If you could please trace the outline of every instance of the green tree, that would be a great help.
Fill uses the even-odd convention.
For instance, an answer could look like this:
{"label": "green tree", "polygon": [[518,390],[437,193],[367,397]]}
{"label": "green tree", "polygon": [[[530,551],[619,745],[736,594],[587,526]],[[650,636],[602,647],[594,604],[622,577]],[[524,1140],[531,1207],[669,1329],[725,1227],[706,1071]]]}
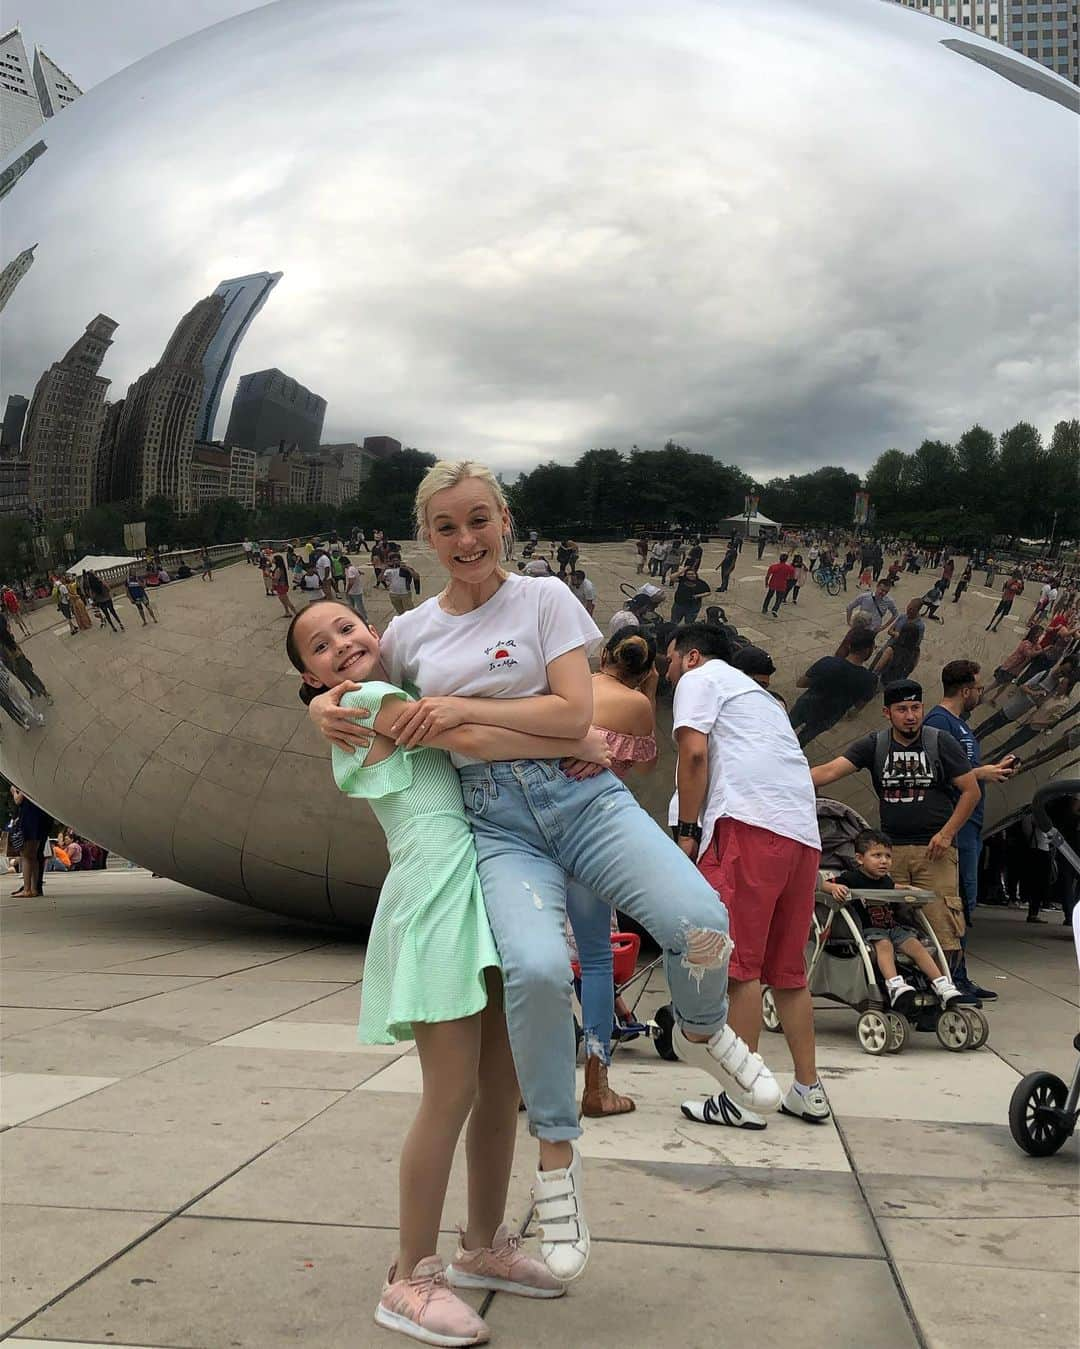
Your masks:
{"label": "green tree", "polygon": [[956,444],[957,467],[960,477],[960,491],[967,508],[978,514],[992,514],[998,488],[998,461],[996,440],[991,432],[977,423],[961,435]]}
{"label": "green tree", "polygon": [[364,499],[372,501],[375,515],[372,525],[384,530],[388,537],[408,537],[413,531],[412,513],[417,487],[427,471],[436,461],[433,455],[407,447],[389,457],[375,461],[363,486]]}
{"label": "green tree", "polygon": [[0,532],[0,579],[19,578],[29,575],[33,570],[33,532],[29,519],[16,517],[5,519]]}
{"label": "green tree", "polygon": [[123,534],[124,516],[115,505],[98,505],[90,508],[79,517],[75,531],[77,544],[86,546],[87,550],[118,553],[123,549]]}
{"label": "green tree", "polygon": [[872,505],[879,520],[886,521],[900,513],[906,505],[905,489],[908,455],[899,449],[893,448],[885,451],[879,456],[866,477],[866,488],[870,494]]}
{"label": "green tree", "polygon": [[1057,516],[1054,537],[1056,541],[1080,539],[1080,420],[1074,419],[1067,421],[1059,421],[1055,426],[1047,452],[1047,477],[1050,487],[1047,505]]}
{"label": "green tree", "polygon": [[1045,532],[1039,522],[1049,514],[1040,498],[1045,478],[1045,453],[1040,434],[1033,424],[1021,422],[1001,434],[999,441],[999,459],[998,490],[995,509],[995,520],[998,530],[1013,540],[1018,537],[1042,537]]}
{"label": "green tree", "polygon": [[147,543],[150,547],[166,547],[178,541],[178,517],[172,500],[165,496],[157,495],[148,498],[142,509],[140,518],[145,522]]}

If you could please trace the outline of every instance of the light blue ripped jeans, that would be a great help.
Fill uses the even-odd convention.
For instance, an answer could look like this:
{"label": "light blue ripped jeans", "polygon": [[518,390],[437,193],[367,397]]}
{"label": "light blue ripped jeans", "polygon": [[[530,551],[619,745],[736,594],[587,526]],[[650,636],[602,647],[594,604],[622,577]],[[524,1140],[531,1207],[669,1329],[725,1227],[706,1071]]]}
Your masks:
{"label": "light blue ripped jeans", "polygon": [[460,774],[466,808],[474,834],[487,912],[503,964],[504,1000],[511,1044],[532,1134],[552,1142],[580,1137],[575,1088],[571,974],[565,938],[567,876],[573,876],[609,906],[617,906],[645,928],[663,949],[665,970],[677,1019],[688,1030],[710,1035],[723,1027],[727,1016],[728,915],[725,907],[694,865],[615,776],[607,772],[582,782],[567,778],[554,761],[520,760],[462,767]]}

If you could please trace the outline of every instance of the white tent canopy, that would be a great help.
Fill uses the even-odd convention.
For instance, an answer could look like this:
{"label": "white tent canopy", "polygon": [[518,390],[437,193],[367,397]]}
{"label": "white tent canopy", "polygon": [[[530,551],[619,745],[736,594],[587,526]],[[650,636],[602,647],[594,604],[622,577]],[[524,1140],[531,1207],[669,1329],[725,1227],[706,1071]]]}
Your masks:
{"label": "white tent canopy", "polygon": [[139,558],[124,556],[105,556],[87,555],[71,566],[64,569],[67,573],[78,575],[87,570],[104,571],[118,567],[136,565],[140,562]]}
{"label": "white tent canopy", "polygon": [[756,537],[761,527],[767,527],[780,528],[780,523],[759,512],[748,519],[745,513],[737,514],[727,517],[721,523],[737,527],[751,537]]}

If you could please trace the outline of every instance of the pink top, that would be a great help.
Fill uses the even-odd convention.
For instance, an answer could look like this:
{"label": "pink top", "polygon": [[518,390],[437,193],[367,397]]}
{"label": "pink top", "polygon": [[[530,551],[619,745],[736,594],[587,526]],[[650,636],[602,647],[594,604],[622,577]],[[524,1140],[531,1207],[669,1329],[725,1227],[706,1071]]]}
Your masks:
{"label": "pink top", "polygon": [[611,769],[620,779],[625,778],[636,763],[653,762],[657,757],[657,744],[654,736],[636,736],[619,732],[601,727],[597,727],[603,734],[611,751],[613,759]]}

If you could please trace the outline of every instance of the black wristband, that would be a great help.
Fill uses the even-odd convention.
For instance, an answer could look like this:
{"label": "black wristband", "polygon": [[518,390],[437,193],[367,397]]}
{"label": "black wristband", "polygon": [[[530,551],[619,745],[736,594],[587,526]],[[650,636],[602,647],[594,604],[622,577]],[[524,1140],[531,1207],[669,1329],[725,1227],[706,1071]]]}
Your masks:
{"label": "black wristband", "polygon": [[690,838],[699,843],[702,837],[702,830],[700,825],[696,822],[689,822],[680,820],[676,827],[676,836],[678,839],[685,838]]}

